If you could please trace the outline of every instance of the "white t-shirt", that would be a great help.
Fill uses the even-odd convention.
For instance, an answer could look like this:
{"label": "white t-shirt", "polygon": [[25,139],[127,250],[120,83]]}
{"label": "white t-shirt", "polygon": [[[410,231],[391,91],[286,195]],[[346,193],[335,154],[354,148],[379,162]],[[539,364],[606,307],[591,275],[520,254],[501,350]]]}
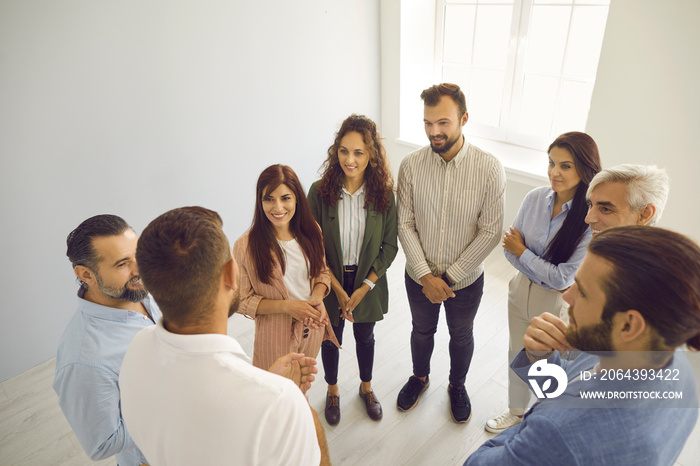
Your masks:
{"label": "white t-shirt", "polygon": [[310,282],[307,260],[296,238],[288,241],[278,241],[285,255],[285,266],[284,281],[289,293],[290,299],[308,301],[311,295]]}
{"label": "white t-shirt", "polygon": [[187,335],[173,334],[164,329],[161,318],[157,324],[138,333],[132,342],[124,358],[119,379],[122,414],[130,434],[151,465],[312,465],[320,463],[320,451],[310,408],[301,391],[292,381],[252,366],[237,341],[230,336],[217,334]]}

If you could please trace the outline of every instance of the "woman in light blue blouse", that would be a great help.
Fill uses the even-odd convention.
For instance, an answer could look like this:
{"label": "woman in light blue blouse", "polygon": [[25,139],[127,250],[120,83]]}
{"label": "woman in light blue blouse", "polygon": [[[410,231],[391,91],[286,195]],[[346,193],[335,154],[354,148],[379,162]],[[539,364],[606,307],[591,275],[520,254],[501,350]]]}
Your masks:
{"label": "woman in light blue blouse", "polygon": [[[509,355],[522,349],[522,339],[532,318],[545,312],[558,315],[563,303],[561,291],[572,285],[576,271],[582,261],[591,238],[591,232],[584,220],[587,213],[586,193],[590,181],[601,169],[599,153],[596,143],[589,135],[579,132],[569,132],[558,136],[548,149],[549,159],[548,175],[551,186],[536,188],[527,194],[512,225],[504,235],[503,245],[506,258],[518,271],[509,284],[508,314],[509,318]],[[530,401],[530,390],[525,383],[509,370],[509,410],[501,416],[488,420],[485,427],[488,432],[497,433],[519,423]]]}

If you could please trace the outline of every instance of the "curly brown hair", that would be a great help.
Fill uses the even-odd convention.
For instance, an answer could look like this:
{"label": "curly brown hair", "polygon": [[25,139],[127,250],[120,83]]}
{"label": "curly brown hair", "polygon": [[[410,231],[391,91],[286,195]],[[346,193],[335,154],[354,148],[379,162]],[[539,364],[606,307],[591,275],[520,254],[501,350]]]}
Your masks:
{"label": "curly brown hair", "polygon": [[338,152],[342,138],[349,132],[357,132],[362,136],[369,155],[369,162],[364,174],[366,197],[365,210],[371,204],[373,209],[381,214],[387,212],[390,206],[390,199],[389,192],[394,190],[393,178],[391,174],[383,145],[375,124],[372,120],[363,115],[352,114],[342,124],[335,136],[335,140],[328,150],[328,155],[320,169],[323,170],[322,177],[318,185],[318,193],[325,204],[332,206],[337,204],[343,184],[344,173],[339,163]]}

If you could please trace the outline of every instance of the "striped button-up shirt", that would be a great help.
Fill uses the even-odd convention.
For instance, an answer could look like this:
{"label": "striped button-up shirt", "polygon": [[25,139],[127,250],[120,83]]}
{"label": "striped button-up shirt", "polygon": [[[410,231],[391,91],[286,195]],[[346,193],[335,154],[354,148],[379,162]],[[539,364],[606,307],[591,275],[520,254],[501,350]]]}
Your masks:
{"label": "striped button-up shirt", "polygon": [[342,251],[343,255],[343,265],[357,265],[359,261],[360,250],[363,242],[365,230],[367,210],[364,209],[365,201],[365,185],[363,184],[354,194],[350,194],[343,186],[341,193],[341,198],[338,202],[338,214],[340,222],[339,227]]}
{"label": "striped button-up shirt", "polygon": [[501,163],[493,156],[464,141],[463,147],[452,161],[447,162],[428,145],[408,155],[400,165],[398,181],[398,233],[406,258],[406,270],[412,279],[420,284],[420,278],[430,273],[439,276],[446,271],[455,283],[451,289],[459,290],[473,283],[483,272],[483,261],[499,242],[503,227],[503,213],[505,201],[505,173]]}

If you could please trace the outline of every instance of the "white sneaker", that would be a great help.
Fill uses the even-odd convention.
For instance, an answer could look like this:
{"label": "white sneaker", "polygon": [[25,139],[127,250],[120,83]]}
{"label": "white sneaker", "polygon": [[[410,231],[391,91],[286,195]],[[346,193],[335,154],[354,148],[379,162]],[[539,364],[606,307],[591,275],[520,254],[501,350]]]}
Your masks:
{"label": "white sneaker", "polygon": [[488,420],[485,425],[485,430],[492,433],[499,433],[510,427],[520,424],[522,422],[522,418],[512,414],[508,411],[500,416]]}

